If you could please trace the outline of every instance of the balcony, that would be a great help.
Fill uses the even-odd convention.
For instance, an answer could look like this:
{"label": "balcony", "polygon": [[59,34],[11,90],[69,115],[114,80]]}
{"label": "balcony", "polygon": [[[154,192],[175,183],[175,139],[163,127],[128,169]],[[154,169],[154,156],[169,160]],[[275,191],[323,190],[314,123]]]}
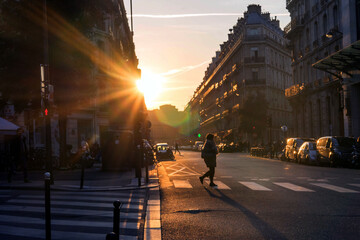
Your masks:
{"label": "balcony", "polygon": [[294,85],[286,89],[285,90],[285,96],[288,98],[294,97],[298,95],[303,92],[304,88],[304,85],[297,84],[295,85]]}
{"label": "balcony", "polygon": [[303,30],[304,26],[304,17],[302,16],[297,18],[292,19],[290,23],[286,25],[284,29],[285,34],[285,38],[286,37],[290,39],[296,35],[296,34],[301,32]]}

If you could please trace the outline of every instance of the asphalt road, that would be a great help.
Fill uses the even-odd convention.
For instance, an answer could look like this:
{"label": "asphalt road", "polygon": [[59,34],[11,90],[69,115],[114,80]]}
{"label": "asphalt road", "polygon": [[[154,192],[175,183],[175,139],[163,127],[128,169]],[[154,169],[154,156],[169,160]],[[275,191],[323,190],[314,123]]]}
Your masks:
{"label": "asphalt road", "polygon": [[162,161],[159,170],[161,193],[161,209],[162,239],[169,239],[317,239],[360,239],[360,171],[352,169],[332,168],[302,165],[275,160],[251,157],[242,153],[223,153],[219,155],[215,175],[218,184],[218,188],[211,188],[207,183],[201,184],[198,177],[207,170],[199,152],[182,152],[183,156],[176,155],[176,161]]}

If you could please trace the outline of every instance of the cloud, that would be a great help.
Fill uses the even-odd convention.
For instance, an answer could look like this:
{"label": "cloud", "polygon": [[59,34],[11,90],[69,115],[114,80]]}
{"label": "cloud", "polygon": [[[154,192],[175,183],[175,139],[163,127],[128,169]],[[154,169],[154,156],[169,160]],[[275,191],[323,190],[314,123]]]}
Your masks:
{"label": "cloud", "polygon": [[164,73],[159,74],[162,76],[166,76],[167,78],[171,77],[170,78],[178,76],[182,74],[190,71],[197,68],[202,66],[206,64],[208,64],[211,62],[208,60],[196,65],[185,66],[180,68],[170,70]]}
{"label": "cloud", "polygon": [[[153,14],[133,14],[133,17],[136,18],[160,18],[164,19],[177,18],[199,17],[219,16],[243,16],[243,14],[241,13],[199,13],[197,14],[163,14],[165,15],[157,14],[159,15]],[[277,14],[271,14],[274,16],[289,16],[289,13],[279,13]],[[132,16],[128,15],[129,18]]]}
{"label": "cloud", "polygon": [[[201,13],[199,14],[167,14],[163,15],[145,14],[133,14],[133,17],[148,18],[181,18],[194,17],[198,17],[217,16],[238,16],[243,14],[237,13]],[[129,15],[128,17],[130,17]]]}

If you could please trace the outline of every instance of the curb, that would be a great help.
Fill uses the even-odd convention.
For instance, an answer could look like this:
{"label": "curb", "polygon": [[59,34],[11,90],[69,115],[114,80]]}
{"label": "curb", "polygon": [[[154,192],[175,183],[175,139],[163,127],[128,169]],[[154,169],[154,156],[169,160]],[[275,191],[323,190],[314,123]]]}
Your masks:
{"label": "curb", "polygon": [[[162,231],[161,224],[161,209],[160,190],[159,179],[160,178],[156,177],[157,185],[157,187],[149,189],[149,198],[147,201],[147,207],[145,220],[144,233],[144,240],[161,240],[161,229]],[[153,170],[153,176],[157,176],[158,168],[158,166],[155,167],[157,168]]]}

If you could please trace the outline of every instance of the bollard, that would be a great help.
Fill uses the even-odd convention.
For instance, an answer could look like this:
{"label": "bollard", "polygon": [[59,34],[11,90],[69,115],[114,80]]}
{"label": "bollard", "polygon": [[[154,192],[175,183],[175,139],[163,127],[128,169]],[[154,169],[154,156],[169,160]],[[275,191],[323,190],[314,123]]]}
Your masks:
{"label": "bollard", "polygon": [[45,189],[45,216],[46,234],[46,240],[51,240],[51,221],[50,202],[50,192],[51,176],[50,172],[46,172],[44,175]]}
{"label": "bollard", "polygon": [[85,163],[85,159],[84,155],[86,153],[83,153],[83,155],[82,155],[80,160],[81,166],[81,174],[80,185],[80,189],[83,189],[84,179],[84,173]]}
{"label": "bollard", "polygon": [[115,240],[119,239],[116,233],[112,232],[110,234],[109,232],[106,236],[106,240]]}
{"label": "bollard", "polygon": [[113,202],[114,207],[113,222],[113,231],[117,236],[117,240],[119,239],[120,231],[120,208],[122,204],[121,204],[119,200],[117,200]]}
{"label": "bollard", "polygon": [[149,175],[148,162],[148,158],[144,153],[145,164],[146,178],[146,184],[150,183],[149,182]]}

